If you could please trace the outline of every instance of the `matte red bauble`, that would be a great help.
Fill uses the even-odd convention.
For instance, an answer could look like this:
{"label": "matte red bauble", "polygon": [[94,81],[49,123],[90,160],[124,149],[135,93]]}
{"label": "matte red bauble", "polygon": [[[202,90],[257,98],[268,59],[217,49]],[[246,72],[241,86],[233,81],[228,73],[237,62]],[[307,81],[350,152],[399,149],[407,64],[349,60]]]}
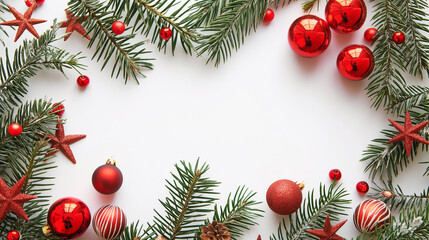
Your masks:
{"label": "matte red bauble", "polygon": [[7,236],[7,240],[18,240],[20,239],[20,235],[18,231],[14,230],[13,230],[9,232]]}
{"label": "matte red bauble", "polygon": [[305,15],[295,20],[289,28],[288,37],[289,44],[294,52],[302,56],[307,57],[315,57],[319,55],[326,50],[330,43],[331,37],[331,33],[328,24],[322,19],[316,16],[312,15]]}
{"label": "matte red bauble", "polygon": [[90,223],[91,219],[91,215],[89,210],[86,204],[80,200],[76,198],[70,197],[60,199],[53,203],[49,209],[48,214],[48,225],[50,229],[51,233],[60,238],[65,239],[69,239],[76,238],[83,234],[87,229]]}
{"label": "matte red bauble", "polygon": [[333,180],[337,181],[341,179],[342,175],[340,170],[338,169],[333,169],[329,172],[329,176],[332,181],[335,181]]}
{"label": "matte red bauble", "polygon": [[356,188],[356,189],[358,192],[363,194],[368,192],[369,191],[369,187],[368,183],[364,181],[361,181],[357,183]]}
{"label": "matte red bauble", "polygon": [[22,132],[23,129],[22,128],[20,124],[16,123],[12,123],[10,126],[9,124],[8,131],[11,136],[19,136]]}
{"label": "matte red bauble", "polygon": [[92,225],[96,234],[103,239],[108,240],[112,240],[117,238],[124,230],[126,226],[127,222],[126,216],[120,208],[116,206],[111,205],[107,205],[102,207],[95,213],[93,218]]}
{"label": "matte red bauble", "polygon": [[364,37],[366,41],[372,42],[376,40],[377,39],[376,35],[378,32],[376,28],[368,28],[364,33]]}
{"label": "matte red bauble", "polygon": [[124,32],[126,27],[124,23],[120,21],[115,21],[112,25],[112,30],[115,34],[119,35],[123,33]]}
{"label": "matte red bauble", "polygon": [[386,224],[390,221],[391,214],[390,210],[384,202],[377,200],[366,200],[357,206],[353,216],[354,223],[357,229],[361,232],[370,232],[374,231],[377,227],[379,228]]}
{"label": "matte red bauble", "polygon": [[275,15],[273,10],[269,8],[266,11],[266,13],[263,19],[264,22],[271,22],[273,19]]}
{"label": "matte red bauble", "polygon": [[373,54],[371,50],[365,46],[361,45],[350,45],[343,49],[339,54],[337,60],[337,68],[340,74],[346,78],[352,80],[359,80],[363,79],[367,77],[372,73],[375,63]]}
{"label": "matte red bauble", "polygon": [[297,211],[301,204],[302,200],[302,191],[297,183],[286,179],[282,179],[275,182],[271,184],[267,191],[266,196],[267,203],[271,210],[278,214],[283,215],[288,215],[293,213]]}
{"label": "matte red bauble", "polygon": [[63,104],[61,103],[54,103],[53,105],[54,109],[52,110],[52,114],[53,113],[61,117],[64,113],[65,112],[65,108]]}
{"label": "matte red bauble", "polygon": [[116,167],[115,162],[113,162],[113,165],[109,159],[106,164],[99,167],[95,170],[92,176],[92,182],[95,189],[99,192],[103,194],[112,194],[119,190],[122,184],[123,180],[123,176],[119,168]]}
{"label": "matte red bauble", "polygon": [[89,77],[85,75],[82,75],[78,77],[77,80],[77,84],[81,87],[85,87],[89,85],[90,81]]}
{"label": "matte red bauble", "polygon": [[367,11],[365,3],[363,0],[330,0],[327,4],[325,9],[325,13],[326,19],[330,27],[337,31],[341,33],[347,33],[355,31],[361,28],[366,19]]}
{"label": "matte red bauble", "polygon": [[172,31],[171,29],[167,27],[163,27],[160,31],[160,37],[165,40],[169,40],[172,36]]}
{"label": "matte red bauble", "polygon": [[396,44],[400,44],[404,43],[405,39],[405,35],[401,32],[397,31],[399,32],[395,32],[392,37],[392,39]]}

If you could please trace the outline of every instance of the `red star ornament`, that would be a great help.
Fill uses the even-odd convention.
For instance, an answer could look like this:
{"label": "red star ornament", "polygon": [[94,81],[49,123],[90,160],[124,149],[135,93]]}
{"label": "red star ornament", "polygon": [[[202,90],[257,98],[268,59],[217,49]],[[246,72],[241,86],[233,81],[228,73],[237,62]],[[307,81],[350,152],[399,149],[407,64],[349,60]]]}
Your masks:
{"label": "red star ornament", "polygon": [[418,134],[419,131],[427,125],[429,121],[426,121],[418,124],[414,126],[412,125],[410,116],[408,111],[406,111],[406,113],[404,125],[402,125],[396,122],[389,119],[390,123],[400,132],[386,143],[391,143],[399,141],[403,141],[404,143],[405,148],[407,156],[410,156],[413,141],[414,141],[425,144],[429,144],[429,141],[428,141],[419,135]]}
{"label": "red star ornament", "polygon": [[10,189],[4,181],[4,180],[0,178],[0,221],[2,221],[9,212],[12,211],[19,216],[27,221],[30,221],[24,210],[22,206],[23,203],[33,199],[37,198],[37,196],[29,195],[20,193],[25,182],[26,175],[24,176],[14,185]]}
{"label": "red star ornament", "polygon": [[19,13],[16,9],[8,5],[8,7],[13,15],[15,16],[16,20],[7,21],[7,22],[0,23],[0,25],[17,26],[18,26],[18,28],[16,36],[14,41],[16,42],[26,29],[31,33],[37,38],[39,38],[39,36],[36,30],[33,25],[41,23],[46,22],[46,20],[34,19],[30,18],[33,12],[36,7],[36,4],[32,4],[24,14]]}
{"label": "red star ornament", "polygon": [[65,41],[70,37],[72,32],[75,31],[79,33],[89,40],[90,40],[90,38],[87,34],[86,30],[83,28],[81,24],[82,22],[87,20],[88,16],[85,16],[83,20],[78,20],[78,17],[74,17],[74,15],[70,13],[69,14],[67,9],[66,11],[67,19],[69,20],[61,22],[61,24],[60,28],[66,28],[66,33],[71,33],[63,40]]}
{"label": "red star ornament", "polygon": [[336,232],[348,221],[346,220],[345,220],[333,226],[331,226],[329,215],[327,215],[324,226],[323,230],[313,230],[311,229],[306,231],[309,233],[318,237],[319,237],[320,240],[343,240],[344,238],[336,234]]}
{"label": "red star ornament", "polygon": [[[74,164],[76,164],[76,161],[74,156],[69,145],[70,144],[74,143],[86,137],[87,136],[82,134],[76,135],[69,135],[65,136],[63,124],[59,121],[55,135],[55,136],[49,134],[47,137],[52,144],[51,148],[59,150]],[[55,151],[45,155],[48,156],[52,155],[56,153],[56,151]]]}

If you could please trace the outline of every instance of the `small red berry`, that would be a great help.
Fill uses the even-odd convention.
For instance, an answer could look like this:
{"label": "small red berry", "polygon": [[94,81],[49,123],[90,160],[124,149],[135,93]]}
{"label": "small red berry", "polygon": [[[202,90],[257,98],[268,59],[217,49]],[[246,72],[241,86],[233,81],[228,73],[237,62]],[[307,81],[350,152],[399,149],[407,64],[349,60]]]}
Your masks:
{"label": "small red berry", "polygon": [[61,117],[65,111],[65,108],[63,104],[59,103],[55,103],[54,102],[53,107],[56,107],[52,110],[52,114],[53,113]]}
{"label": "small red berry", "polygon": [[26,0],[25,2],[26,6],[31,7],[31,6],[33,3],[33,1],[31,0]]}
{"label": "small red berry", "polygon": [[22,130],[21,124],[20,126],[18,123],[13,123],[8,127],[8,131],[11,136],[19,136],[22,132],[23,128]]}
{"label": "small red berry", "polygon": [[401,32],[397,31],[399,32],[395,32],[392,37],[392,39],[396,44],[400,44],[404,43],[405,39],[405,35]]}
{"label": "small red berry", "polygon": [[379,37],[375,35],[378,33],[378,32],[376,28],[369,28],[364,32],[364,36],[365,40],[372,42],[376,40]]}
{"label": "small red berry", "polygon": [[358,192],[364,194],[362,193],[367,193],[369,191],[369,187],[368,183],[364,181],[361,181],[357,183],[356,188]]}
{"label": "small red berry", "polygon": [[341,179],[342,175],[340,170],[338,169],[333,169],[329,172],[329,176],[332,181],[336,180],[337,181]]}
{"label": "small red berry", "polygon": [[36,0],[36,3],[39,4],[43,4],[45,0]]}
{"label": "small red berry", "polygon": [[90,82],[89,77],[85,75],[82,75],[77,78],[77,83],[80,87],[84,87],[88,86]]}
{"label": "small red berry", "polygon": [[115,21],[112,25],[112,30],[114,33],[118,35],[122,34],[125,30],[125,28],[126,28],[124,23],[120,21]]}
{"label": "small red berry", "polygon": [[171,29],[167,27],[163,27],[160,31],[160,37],[165,40],[169,40],[172,36],[172,31]]}
{"label": "small red berry", "polygon": [[263,19],[264,22],[271,22],[273,20],[274,16],[275,15],[273,10],[269,8],[266,11],[266,13]]}
{"label": "small red berry", "polygon": [[20,239],[20,235],[18,231],[14,230],[13,230],[9,232],[7,236],[7,240],[18,240]]}

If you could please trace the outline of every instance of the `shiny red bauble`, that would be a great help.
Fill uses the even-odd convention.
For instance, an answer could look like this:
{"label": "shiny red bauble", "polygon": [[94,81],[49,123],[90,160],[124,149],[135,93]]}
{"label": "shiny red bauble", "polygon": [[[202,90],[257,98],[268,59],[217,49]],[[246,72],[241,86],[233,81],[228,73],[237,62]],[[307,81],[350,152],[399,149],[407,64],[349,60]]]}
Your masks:
{"label": "shiny red bauble", "polygon": [[38,4],[42,4],[46,1],[44,0],[36,0],[36,3]]}
{"label": "shiny red bauble", "polygon": [[111,205],[107,205],[102,207],[95,213],[93,218],[92,225],[96,234],[103,239],[107,240],[111,240],[115,239],[120,236],[125,229],[127,222],[126,217],[124,213],[119,207]]}
{"label": "shiny red bauble", "polygon": [[282,179],[275,182],[271,184],[267,191],[266,196],[267,203],[271,210],[276,213],[282,215],[289,215],[297,211],[301,205],[302,199],[302,191],[297,183],[286,179]]}
{"label": "shiny red bauble", "polygon": [[85,87],[89,85],[90,81],[89,77],[85,75],[82,75],[78,77],[77,80],[77,84],[81,87]]}
{"label": "shiny red bauble", "polygon": [[27,7],[32,7],[30,6],[34,3],[33,2],[32,0],[26,0],[25,3]]}
{"label": "shiny red bauble", "polygon": [[354,213],[353,217],[354,223],[359,232],[373,232],[377,228],[382,228],[385,224],[389,223],[391,215],[390,209],[388,208],[384,202],[377,200],[366,200],[357,206]]}
{"label": "shiny red bauble", "polygon": [[80,200],[76,198],[70,197],[60,199],[53,203],[49,209],[48,214],[48,223],[49,229],[53,235],[63,239],[69,239],[76,238],[83,234],[87,229],[90,224],[91,220],[91,215],[89,210],[86,204]]}
{"label": "shiny red bauble", "polygon": [[269,8],[266,11],[265,15],[263,19],[264,22],[271,22],[273,19],[275,15],[273,10]]}
{"label": "shiny red bauble", "polygon": [[124,32],[126,27],[124,23],[120,21],[115,21],[112,25],[112,30],[115,34],[119,35],[123,33]]}
{"label": "shiny red bauble", "polygon": [[337,68],[340,74],[344,77],[351,80],[360,80],[365,78],[369,76],[372,72],[374,68],[375,62],[373,54],[371,50],[367,47],[363,45],[351,45],[344,48],[339,54],[337,58]]}
{"label": "shiny red bauble", "polygon": [[13,230],[9,232],[7,236],[7,240],[19,240],[20,238],[20,233],[18,231],[14,230]]}
{"label": "shiny red bauble", "polygon": [[338,169],[333,169],[329,172],[329,176],[332,181],[335,181],[333,180],[337,181],[341,179],[342,175],[340,170]]}
{"label": "shiny red bauble", "polygon": [[376,28],[368,28],[364,33],[364,37],[366,41],[372,42],[376,40],[377,39],[376,35],[378,32]]}
{"label": "shiny red bauble", "polygon": [[163,27],[160,31],[160,37],[165,40],[169,40],[172,36],[172,31],[171,29],[167,27]]}
{"label": "shiny red bauble", "polygon": [[19,136],[22,132],[23,130],[21,125],[17,123],[12,123],[10,126],[9,124],[8,131],[11,136]]}
{"label": "shiny red bauble", "polygon": [[331,33],[328,24],[322,19],[316,16],[312,15],[305,15],[295,20],[289,28],[288,37],[289,44],[294,52],[302,56],[307,57],[315,57],[319,55],[326,50],[330,43],[331,37]]}
{"label": "shiny red bauble", "polygon": [[369,187],[368,183],[364,181],[361,181],[357,183],[356,188],[356,189],[358,192],[363,194],[368,192],[369,191]]}
{"label": "shiny red bauble", "polygon": [[52,113],[57,114],[55,115],[62,116],[64,114],[65,110],[65,108],[63,104],[61,103],[55,103],[53,104],[54,110],[53,108]]}
{"label": "shiny red bauble", "polygon": [[95,189],[99,192],[103,194],[112,194],[119,190],[122,184],[123,180],[123,176],[119,168],[116,167],[115,164],[111,164],[109,160],[108,163],[97,168],[94,172],[92,176],[92,182]]}
{"label": "shiny red bauble", "polygon": [[330,0],[327,4],[325,10],[325,16],[328,23],[330,27],[337,31],[341,33],[347,33],[355,31],[362,27],[362,26],[365,21],[367,13],[367,9],[364,0]]}
{"label": "shiny red bauble", "polygon": [[400,44],[404,43],[405,39],[405,35],[401,32],[397,31],[399,32],[395,32],[392,37],[392,39],[396,44]]}

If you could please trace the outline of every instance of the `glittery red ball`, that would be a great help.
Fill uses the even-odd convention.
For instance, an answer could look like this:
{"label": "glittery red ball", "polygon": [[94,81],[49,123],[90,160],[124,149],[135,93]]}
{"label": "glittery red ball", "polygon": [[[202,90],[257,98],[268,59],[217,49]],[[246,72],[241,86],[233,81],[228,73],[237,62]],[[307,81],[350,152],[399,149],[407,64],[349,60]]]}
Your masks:
{"label": "glittery red ball", "polygon": [[367,11],[365,3],[363,0],[350,0],[346,1],[342,0],[330,0],[327,4],[325,9],[325,13],[326,19],[330,27],[337,31],[341,33],[347,33],[355,31],[361,28],[366,19]]}
{"label": "glittery red ball", "polygon": [[94,215],[92,223],[93,228],[96,234],[103,239],[108,240],[112,240],[118,238],[124,230],[126,226],[127,222],[126,217],[124,213],[119,207],[111,205],[107,205],[100,208]]}
{"label": "glittery red ball", "polygon": [[369,191],[369,187],[368,183],[364,181],[361,181],[357,183],[356,188],[356,189],[358,192],[363,194],[368,192]]}
{"label": "glittery red ball", "polygon": [[53,108],[52,113],[57,114],[55,115],[62,116],[64,114],[65,110],[65,108],[63,104],[61,103],[55,103],[53,104],[54,110]]}
{"label": "glittery red ball", "polygon": [[77,84],[81,87],[85,87],[89,85],[90,81],[89,77],[85,75],[82,75],[78,77],[77,80]]}
{"label": "glittery red ball", "polygon": [[114,33],[118,35],[122,34],[125,30],[125,28],[126,28],[124,23],[120,21],[115,21],[112,25],[112,30]]}
{"label": "glittery red ball", "polygon": [[20,235],[18,231],[14,230],[13,230],[9,232],[7,236],[7,240],[18,240],[20,239]]}
{"label": "glittery red ball", "polygon": [[167,27],[163,27],[160,31],[160,36],[162,39],[167,40],[171,38],[172,36],[172,31],[171,29]]}
{"label": "glittery red ball", "polygon": [[11,136],[19,136],[22,132],[23,128],[22,130],[21,124],[20,126],[18,123],[12,123],[10,126],[9,124],[8,131]]}
{"label": "glittery red ball", "polygon": [[329,176],[332,181],[336,180],[337,181],[341,179],[342,175],[340,170],[338,169],[333,169],[329,172]]}
{"label": "glittery red ball", "polygon": [[302,200],[302,191],[296,182],[291,181],[289,180],[283,179],[275,182],[271,184],[267,191],[266,196],[267,203],[271,210],[276,213],[282,215],[288,215],[293,213],[297,211],[301,204]]}
{"label": "glittery red ball", "polygon": [[298,54],[305,57],[315,57],[319,55],[326,50],[330,43],[331,37],[331,33],[328,24],[322,19],[316,16],[312,15],[305,15],[295,20],[289,28],[288,37],[289,44],[293,51]]}
{"label": "glittery red ball", "polygon": [[404,43],[405,39],[405,35],[401,32],[397,31],[399,32],[395,32],[392,37],[392,39],[396,44],[400,44]]}
{"label": "glittery red ball", "polygon": [[264,22],[271,22],[273,19],[275,15],[273,10],[269,8],[266,11],[266,13],[263,19]]}
{"label": "glittery red ball", "polygon": [[91,215],[89,210],[86,204],[80,200],[76,198],[70,197],[66,197],[58,200],[52,204],[48,211],[48,225],[53,235],[63,239],[69,239],[76,238],[84,233],[87,229],[90,224],[91,220]]}
{"label": "glittery red ball", "polygon": [[391,214],[390,210],[384,202],[377,200],[366,200],[358,205],[355,210],[353,217],[354,223],[357,229],[361,232],[373,232],[378,226],[378,228],[382,227],[390,221]]}
{"label": "glittery red ball", "polygon": [[364,32],[364,36],[365,40],[372,42],[376,40],[377,39],[376,35],[378,32],[376,28],[369,28]]}
{"label": "glittery red ball", "polygon": [[31,7],[32,3],[33,4],[32,0],[26,0],[25,3],[27,7]]}
{"label": "glittery red ball", "polygon": [[351,45],[344,48],[339,54],[337,58],[337,68],[340,74],[344,77],[351,80],[360,80],[365,78],[369,76],[372,72],[374,68],[375,62],[374,57],[372,51],[368,47],[361,45]]}
{"label": "glittery red ball", "polygon": [[119,190],[122,184],[123,180],[123,176],[119,168],[112,164],[106,164],[97,168],[94,172],[92,176],[92,182],[95,189],[99,192],[103,194],[112,194]]}
{"label": "glittery red ball", "polygon": [[36,3],[39,4],[43,4],[45,0],[36,0]]}

